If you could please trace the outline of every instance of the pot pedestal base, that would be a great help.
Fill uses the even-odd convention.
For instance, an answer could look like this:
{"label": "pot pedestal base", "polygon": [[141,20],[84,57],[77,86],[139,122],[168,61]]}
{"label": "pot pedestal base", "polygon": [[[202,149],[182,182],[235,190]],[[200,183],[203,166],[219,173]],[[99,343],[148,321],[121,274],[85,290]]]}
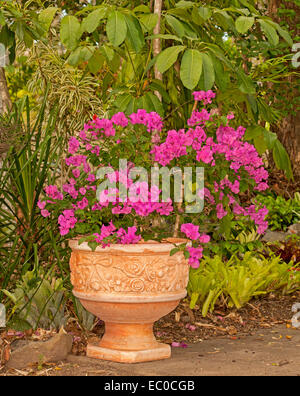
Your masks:
{"label": "pot pedestal base", "polygon": [[93,358],[123,363],[134,363],[160,360],[170,358],[171,354],[171,349],[170,345],[158,343],[155,338],[153,332],[153,323],[147,323],[140,324],[136,323],[109,323],[105,322],[105,333],[98,345],[89,344],[87,348],[87,356]]}
{"label": "pot pedestal base", "polygon": [[169,345],[165,344],[158,344],[156,348],[134,351],[115,350],[102,347],[90,344],[87,347],[87,355],[88,357],[117,362],[122,363],[135,363],[152,361],[165,359],[170,358],[171,354],[171,349]]}

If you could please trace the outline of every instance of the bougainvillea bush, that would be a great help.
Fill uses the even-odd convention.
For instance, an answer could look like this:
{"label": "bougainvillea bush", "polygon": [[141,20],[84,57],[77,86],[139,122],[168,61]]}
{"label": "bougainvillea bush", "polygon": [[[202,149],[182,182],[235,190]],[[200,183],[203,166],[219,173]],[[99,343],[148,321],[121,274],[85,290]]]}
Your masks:
{"label": "bougainvillea bush", "polygon": [[[45,198],[38,203],[43,217],[57,221],[61,235],[70,238],[79,237],[93,248],[100,244],[103,248],[113,243],[128,244],[150,239],[159,241],[172,236],[187,238],[191,242],[187,245],[181,244],[179,249],[183,249],[192,267],[198,267],[203,254],[221,241],[231,242],[232,230],[238,228],[241,221],[257,228],[258,233],[263,234],[268,225],[265,220],[267,208],[254,204],[242,205],[245,192],[266,191],[268,174],[254,146],[242,140],[246,129],[241,126],[234,128],[234,114],[221,116],[218,108],[214,108],[212,101],[216,95],[211,91],[194,92],[195,104],[191,117],[187,121],[186,129],[165,131],[163,120],[156,112],[149,113],[141,109],[127,117],[122,113],[118,113],[109,119],[101,119],[96,116],[75,136],[71,137],[65,162],[68,169],[68,180],[62,186],[50,185],[45,188]],[[190,194],[204,200],[204,209],[194,213],[187,211],[188,204],[184,198],[182,202],[175,202],[175,193],[173,189],[175,176],[171,178],[170,196],[162,198],[161,184],[151,183],[151,170],[160,167],[176,168],[180,170],[189,169],[195,172],[200,168],[204,168],[204,184],[200,187],[197,181],[187,183]],[[141,179],[140,167],[147,172],[147,176]]]}

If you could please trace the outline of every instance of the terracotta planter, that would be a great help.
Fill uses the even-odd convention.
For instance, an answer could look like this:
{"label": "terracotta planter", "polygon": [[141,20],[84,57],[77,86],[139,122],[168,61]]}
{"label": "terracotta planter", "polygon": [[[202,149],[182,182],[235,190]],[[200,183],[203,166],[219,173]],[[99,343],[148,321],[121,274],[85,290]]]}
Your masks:
{"label": "terracotta planter", "polygon": [[153,323],[176,308],[180,300],[186,296],[186,288],[188,281],[189,267],[181,251],[170,257],[170,252],[174,247],[173,243],[182,243],[186,240],[174,239],[164,243],[149,242],[132,245],[113,245],[104,249],[99,246],[94,253],[85,242],[79,246],[77,240],[72,240],[68,243],[72,249],[72,254],[70,262],[71,272],[71,280],[74,287],[73,294],[78,297],[85,308],[105,322],[105,334],[97,345],[88,345],[86,356],[107,360],[130,363],[157,360],[169,358],[171,354],[171,349],[169,345],[158,343],[153,335]]}

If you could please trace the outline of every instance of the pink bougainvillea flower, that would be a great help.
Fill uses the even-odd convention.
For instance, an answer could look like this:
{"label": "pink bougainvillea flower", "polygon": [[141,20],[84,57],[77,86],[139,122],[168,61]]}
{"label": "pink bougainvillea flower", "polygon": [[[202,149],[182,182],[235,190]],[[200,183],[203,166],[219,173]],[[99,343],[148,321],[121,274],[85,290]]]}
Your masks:
{"label": "pink bougainvillea flower", "polygon": [[202,243],[209,243],[211,238],[210,237],[210,236],[206,234],[202,234],[199,239],[199,242]]}
{"label": "pink bougainvillea flower", "polygon": [[45,208],[46,204],[45,200],[44,202],[43,202],[39,200],[38,199],[37,205],[41,210]]}
{"label": "pink bougainvillea flower", "polygon": [[74,137],[71,137],[69,141],[69,147],[68,152],[71,154],[75,154],[78,150],[80,146],[80,142]]}
{"label": "pink bougainvillea flower", "polygon": [[189,258],[189,263],[191,267],[195,269],[199,268],[200,262],[199,260],[203,257],[203,248],[201,247],[196,248],[192,247],[187,247],[190,257]]}
{"label": "pink bougainvillea flower", "polygon": [[50,212],[48,210],[44,209],[41,210],[41,215],[46,218],[47,217],[51,216],[50,215]]}
{"label": "pink bougainvillea flower", "polygon": [[188,224],[182,224],[181,227],[181,232],[185,234],[189,239],[193,240],[197,240],[200,238],[199,227],[200,226],[196,226],[191,223],[186,223]]}
{"label": "pink bougainvillea flower", "polygon": [[183,342],[172,342],[171,346],[173,347],[177,347],[186,348],[189,346],[185,343]]}

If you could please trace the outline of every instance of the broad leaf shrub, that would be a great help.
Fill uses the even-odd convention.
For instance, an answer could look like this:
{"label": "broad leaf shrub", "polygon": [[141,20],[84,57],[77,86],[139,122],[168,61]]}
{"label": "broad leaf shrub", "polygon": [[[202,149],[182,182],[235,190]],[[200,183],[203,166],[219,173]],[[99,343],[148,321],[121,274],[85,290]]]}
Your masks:
{"label": "broad leaf shrub", "polygon": [[289,226],[296,223],[300,223],[300,194],[296,192],[294,198],[287,200],[280,196],[274,197],[270,195],[264,196],[260,195],[256,198],[259,202],[267,207],[269,212],[267,218],[269,224],[269,228],[274,231],[276,230],[281,231],[286,231]]}
{"label": "broad leaf shrub", "polygon": [[35,269],[25,273],[20,281],[17,282],[16,287],[13,291],[3,290],[4,294],[10,299],[13,304],[12,314],[12,318],[9,317],[8,326],[17,330],[35,329],[41,327],[46,329],[53,328],[57,329],[66,324],[67,316],[65,308],[66,300],[65,289],[63,286],[63,279],[54,277],[48,281],[45,272],[41,269],[37,270]]}
{"label": "broad leaf shrub", "polygon": [[[237,226],[241,219],[257,227],[257,232],[262,235],[269,225],[265,220],[268,210],[262,205],[243,206],[241,199],[243,192],[266,191],[268,174],[254,146],[242,140],[246,129],[241,126],[235,129],[230,126],[230,122],[235,116],[231,113],[226,116],[220,116],[217,109],[213,109],[212,100],[216,95],[211,91],[194,92],[195,107],[185,129],[164,131],[163,120],[156,112],[149,113],[141,109],[127,117],[122,113],[117,113],[110,119],[99,119],[96,115],[77,136],[70,137],[69,146],[69,154],[65,160],[70,177],[60,190],[56,185],[50,185],[45,188],[45,197],[38,202],[41,214],[47,221],[56,221],[61,235],[69,238],[82,237],[81,241],[87,241],[93,250],[97,245],[106,246],[112,243],[128,244],[150,239],[160,240],[177,234],[177,222],[182,236],[190,239],[190,246],[181,245],[178,249],[183,249],[192,267],[197,268],[202,257],[204,249],[209,250],[221,240],[231,241],[231,229]],[[157,184],[151,184],[148,178],[154,164],[171,168],[176,167],[182,170],[187,167],[195,172],[198,167],[204,168],[204,185],[202,189],[190,181],[189,186],[189,194],[197,194],[205,200],[205,210],[196,214],[187,213],[188,202],[184,200],[179,205],[174,202],[174,190],[168,199],[162,199],[162,192]],[[147,176],[145,180],[136,179],[137,175],[131,172],[134,166],[145,168]],[[126,159],[126,166],[119,169],[119,159]],[[203,106],[202,111],[197,110],[196,105],[200,102]],[[101,183],[103,188],[103,178],[106,186],[96,193]]]}
{"label": "broad leaf shrub", "polygon": [[278,292],[285,295],[290,294],[300,289],[300,266],[292,263],[284,263],[281,258],[274,255],[268,258],[258,257],[254,253],[248,252],[241,259],[233,255],[230,260],[226,262],[223,258],[217,255],[212,258],[204,257],[199,268],[190,270],[190,278],[188,286],[188,294],[191,300],[190,305],[192,309],[197,305],[201,310],[204,317],[210,312],[214,311],[215,305],[221,305],[225,303],[227,307],[235,307],[239,309],[254,298],[259,296],[263,296],[273,292]]}

